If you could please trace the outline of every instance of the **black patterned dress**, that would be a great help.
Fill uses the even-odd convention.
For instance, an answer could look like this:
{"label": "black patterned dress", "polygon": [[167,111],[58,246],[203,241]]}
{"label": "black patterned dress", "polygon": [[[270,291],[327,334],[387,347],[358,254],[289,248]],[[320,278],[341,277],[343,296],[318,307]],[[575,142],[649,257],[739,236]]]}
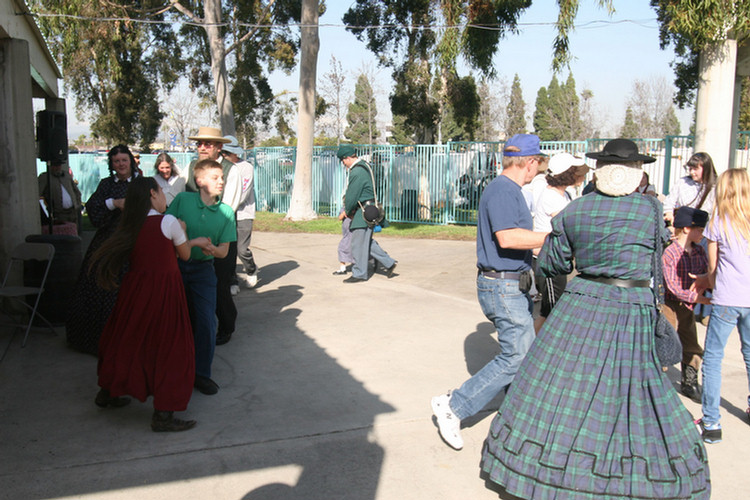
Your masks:
{"label": "black patterned dress", "polygon": [[[572,280],[536,338],[494,420],[483,450],[482,470],[510,493],[528,500],[709,499],[710,483],[706,452],[697,429],[660,366],[655,352],[652,327],[654,297],[650,288],[625,288],[576,277]],[[549,276],[573,271],[573,257],[578,271],[589,275],[634,280],[650,279],[657,217],[652,204],[641,194],[613,198],[596,192],[573,201],[552,221],[553,229],[539,256],[540,269]]]}
{"label": "black patterned dress", "polygon": [[105,203],[108,198],[118,199],[125,197],[129,183],[128,181],[118,181],[114,175],[102,180],[86,204],[86,210],[92,223],[97,229],[84,257],[78,279],[72,295],[65,327],[67,341],[71,348],[97,356],[100,335],[117,299],[117,291],[107,291],[97,285],[94,274],[89,272],[91,256],[114,232],[121,216],[121,209],[109,210]]}

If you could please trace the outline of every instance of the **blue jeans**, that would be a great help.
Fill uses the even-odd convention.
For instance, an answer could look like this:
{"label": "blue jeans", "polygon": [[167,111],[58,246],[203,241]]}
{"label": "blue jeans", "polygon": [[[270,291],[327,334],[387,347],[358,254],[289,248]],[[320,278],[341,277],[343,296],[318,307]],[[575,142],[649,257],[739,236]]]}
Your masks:
{"label": "blue jeans", "polygon": [[216,337],[217,321],[215,313],[216,308],[217,280],[212,260],[206,261],[184,261],[179,260],[178,264],[182,275],[194,337],[196,376],[211,378],[211,366],[214,354]]}
{"label": "blue jeans", "polygon": [[709,425],[719,423],[720,413],[721,366],[725,347],[730,334],[736,325],[739,332],[741,343],[741,350],[745,363],[748,380],[748,387],[750,392],[750,307],[737,307],[713,305],[706,336],[702,371],[703,377],[702,409],[704,422]]}
{"label": "blue jeans", "polygon": [[396,262],[379,245],[372,237],[373,231],[370,227],[366,228],[351,229],[351,250],[354,260],[354,264],[352,270],[352,277],[358,278],[366,280],[369,278],[368,267],[370,255],[385,268],[389,268]]}
{"label": "blue jeans", "polygon": [[480,274],[477,278],[477,293],[480,305],[484,314],[495,326],[501,352],[486,365],[469,379],[458,389],[452,392],[449,406],[459,419],[464,419],[481,411],[492,399],[509,386],[535,337],[532,315],[533,304],[529,296],[519,290],[519,282],[515,280],[497,279],[486,277]]}

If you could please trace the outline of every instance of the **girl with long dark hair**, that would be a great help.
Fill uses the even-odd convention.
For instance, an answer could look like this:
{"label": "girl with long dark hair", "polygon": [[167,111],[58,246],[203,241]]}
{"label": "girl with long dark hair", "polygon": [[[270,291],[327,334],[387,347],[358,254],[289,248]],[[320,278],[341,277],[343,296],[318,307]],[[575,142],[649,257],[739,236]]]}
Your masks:
{"label": "girl with long dark hair", "polygon": [[129,268],[122,278],[116,305],[104,328],[99,345],[98,375],[100,390],[95,400],[98,407],[123,406],[129,401],[123,395],[130,395],[142,401],[153,394],[154,411],[151,426],[154,432],[187,430],[195,426],[195,421],[175,418],[172,413],[185,410],[190,399],[195,375],[194,346],[185,293],[175,254],[184,260],[189,259],[192,246],[204,247],[210,243],[206,237],[188,240],[183,226],[174,216],[161,214],[167,209],[165,195],[153,177],[138,177],[131,182],[121,220],[115,234],[94,253],[92,265],[99,285],[106,289],[117,289],[120,273],[127,262]]}

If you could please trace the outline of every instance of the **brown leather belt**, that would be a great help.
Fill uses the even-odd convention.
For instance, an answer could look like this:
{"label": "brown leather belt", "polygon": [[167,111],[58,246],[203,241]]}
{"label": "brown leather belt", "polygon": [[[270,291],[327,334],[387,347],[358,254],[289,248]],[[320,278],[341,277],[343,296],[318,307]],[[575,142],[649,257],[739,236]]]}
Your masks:
{"label": "brown leather belt", "polygon": [[636,280],[612,278],[600,276],[595,276],[583,274],[579,274],[578,277],[590,281],[613,285],[624,288],[648,288],[652,285],[650,280]]}

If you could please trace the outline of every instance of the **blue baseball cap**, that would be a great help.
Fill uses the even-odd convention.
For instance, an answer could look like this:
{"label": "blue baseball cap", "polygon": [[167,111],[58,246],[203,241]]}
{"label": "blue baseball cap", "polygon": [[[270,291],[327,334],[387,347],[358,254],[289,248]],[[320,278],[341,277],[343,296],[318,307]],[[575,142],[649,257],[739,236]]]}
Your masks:
{"label": "blue baseball cap", "polygon": [[[540,149],[540,140],[538,136],[533,134],[516,134],[506,141],[503,153],[504,156],[519,157],[542,155],[544,156]],[[511,146],[519,149],[519,151],[507,151]]]}

